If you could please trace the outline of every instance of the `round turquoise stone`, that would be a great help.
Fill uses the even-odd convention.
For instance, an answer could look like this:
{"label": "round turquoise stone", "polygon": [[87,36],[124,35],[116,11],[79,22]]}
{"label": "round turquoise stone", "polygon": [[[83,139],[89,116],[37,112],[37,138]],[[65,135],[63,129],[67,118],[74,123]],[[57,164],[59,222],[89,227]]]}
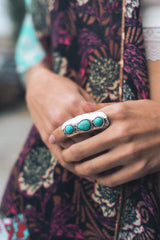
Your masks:
{"label": "round turquoise stone", "polygon": [[98,117],[94,119],[94,122],[95,126],[99,127],[103,125],[103,119],[100,117]]}
{"label": "round turquoise stone", "polygon": [[73,126],[71,125],[67,125],[65,128],[65,130],[67,134],[72,134],[74,130]]}
{"label": "round turquoise stone", "polygon": [[78,125],[77,127],[79,130],[86,131],[90,130],[91,126],[91,122],[90,121],[86,119],[87,120],[82,120]]}

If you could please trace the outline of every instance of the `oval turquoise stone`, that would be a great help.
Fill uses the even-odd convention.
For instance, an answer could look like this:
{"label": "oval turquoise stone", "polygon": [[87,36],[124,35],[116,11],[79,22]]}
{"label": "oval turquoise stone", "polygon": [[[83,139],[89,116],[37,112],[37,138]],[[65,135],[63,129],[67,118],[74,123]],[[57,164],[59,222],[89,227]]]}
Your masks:
{"label": "oval turquoise stone", "polygon": [[65,130],[67,134],[72,134],[74,130],[73,126],[71,125],[67,125],[65,128]]}
{"label": "oval turquoise stone", "polygon": [[99,127],[103,125],[103,119],[100,117],[98,117],[94,119],[94,122],[95,126]]}
{"label": "oval turquoise stone", "polygon": [[86,119],[87,120],[83,120],[78,124],[77,128],[80,130],[86,131],[90,130],[91,126],[91,122],[90,121]]}

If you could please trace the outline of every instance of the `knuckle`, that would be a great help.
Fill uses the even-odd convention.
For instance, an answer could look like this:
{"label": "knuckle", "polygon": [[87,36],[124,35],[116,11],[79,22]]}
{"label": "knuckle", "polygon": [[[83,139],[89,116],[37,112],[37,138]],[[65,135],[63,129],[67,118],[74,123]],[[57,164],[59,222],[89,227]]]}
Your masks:
{"label": "knuckle", "polygon": [[139,169],[136,169],[140,172],[143,172],[148,173],[149,171],[149,165],[147,159],[143,158],[145,159],[142,159],[142,160],[138,162],[138,167],[137,168]]}
{"label": "knuckle", "polygon": [[129,155],[135,156],[136,152],[137,154],[138,149],[137,144],[134,142],[133,142],[129,144],[128,145],[126,148],[126,154]]}
{"label": "knuckle", "polygon": [[85,163],[79,168],[78,166],[77,169],[75,165],[75,168],[76,172],[82,176],[86,176],[84,177],[92,175],[92,169],[89,164],[85,164]]}
{"label": "knuckle", "polygon": [[96,168],[92,165],[94,164],[86,164],[84,168],[83,169],[83,174],[85,174],[85,176],[89,176],[93,174],[95,169]]}
{"label": "knuckle", "polygon": [[69,97],[68,95],[67,101],[69,106],[77,106],[78,103],[77,98],[75,95],[70,95]]}
{"label": "knuckle", "polygon": [[68,153],[66,156],[65,151],[62,151],[62,158],[64,163],[65,163],[69,162]]}
{"label": "knuckle", "polygon": [[55,127],[59,127],[61,125],[63,125],[61,124],[65,121],[64,118],[64,113],[62,113],[59,109],[58,111],[50,112],[50,118],[51,122]]}
{"label": "knuckle", "polygon": [[129,128],[125,122],[124,122],[120,124],[116,127],[116,131],[117,137],[119,139],[129,140],[130,137],[129,132]]}
{"label": "knuckle", "polygon": [[120,119],[124,120],[126,118],[126,114],[127,110],[126,108],[127,108],[125,104],[126,103],[118,103],[114,105],[113,106],[113,110],[117,118],[118,117]]}
{"label": "knuckle", "polygon": [[67,151],[67,154],[65,150],[62,152],[62,156],[64,161],[67,162],[76,162],[78,159],[78,151],[76,146],[72,145]]}
{"label": "knuckle", "polygon": [[75,161],[79,160],[78,159],[79,153],[79,149],[76,145],[75,143],[75,145],[73,144],[70,148],[70,154],[74,160]]}

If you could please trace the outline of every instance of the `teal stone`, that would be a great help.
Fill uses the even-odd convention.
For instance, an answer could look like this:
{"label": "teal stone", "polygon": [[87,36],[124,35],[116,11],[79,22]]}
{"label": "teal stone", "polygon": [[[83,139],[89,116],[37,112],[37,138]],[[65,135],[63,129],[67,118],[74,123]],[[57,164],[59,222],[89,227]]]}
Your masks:
{"label": "teal stone", "polygon": [[74,130],[73,126],[71,125],[67,125],[65,128],[65,132],[68,134],[72,134]]}
{"label": "teal stone", "polygon": [[98,117],[94,119],[94,123],[96,127],[99,127],[103,125],[103,119],[100,117]]}
{"label": "teal stone", "polygon": [[83,131],[87,131],[91,129],[91,122],[90,121],[86,119],[87,120],[82,120],[78,125],[77,127],[78,129]]}

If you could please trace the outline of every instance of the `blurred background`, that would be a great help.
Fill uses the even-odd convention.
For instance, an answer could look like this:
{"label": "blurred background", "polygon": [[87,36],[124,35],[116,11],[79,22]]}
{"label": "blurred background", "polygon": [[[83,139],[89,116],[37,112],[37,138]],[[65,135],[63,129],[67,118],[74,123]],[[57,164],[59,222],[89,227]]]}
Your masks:
{"label": "blurred background", "polygon": [[26,138],[30,128],[32,124],[31,118],[27,110],[25,102],[25,92],[24,88],[21,83],[20,78],[16,71],[16,68],[14,58],[14,51],[17,39],[24,16],[25,12],[24,4],[23,0],[0,0],[0,201],[10,172],[12,167],[18,156]]}

